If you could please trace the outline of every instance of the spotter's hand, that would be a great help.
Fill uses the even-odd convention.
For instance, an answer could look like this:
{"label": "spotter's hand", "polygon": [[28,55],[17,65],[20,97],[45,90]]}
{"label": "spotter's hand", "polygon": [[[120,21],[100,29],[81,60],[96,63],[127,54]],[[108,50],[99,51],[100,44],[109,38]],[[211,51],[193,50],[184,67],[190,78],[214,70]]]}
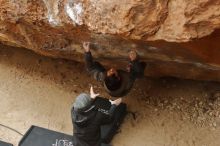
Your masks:
{"label": "spotter's hand", "polygon": [[98,93],[96,94],[95,92],[94,94],[93,86],[91,86],[90,89],[90,96],[93,100],[94,99],[101,94]]}
{"label": "spotter's hand", "polygon": [[122,102],[122,98],[119,98],[113,101],[111,100],[108,101],[111,102],[111,104],[113,104],[117,106]]}

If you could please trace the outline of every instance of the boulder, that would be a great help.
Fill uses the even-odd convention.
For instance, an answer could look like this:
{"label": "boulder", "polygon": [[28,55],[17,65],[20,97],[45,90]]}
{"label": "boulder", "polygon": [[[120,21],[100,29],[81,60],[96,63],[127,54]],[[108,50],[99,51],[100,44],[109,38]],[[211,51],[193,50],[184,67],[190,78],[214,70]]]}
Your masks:
{"label": "boulder", "polygon": [[147,62],[148,66],[145,72],[146,75],[159,77],[166,76],[171,76],[190,79],[209,80],[220,81],[220,61],[219,57],[220,53],[219,47],[220,33],[220,0],[124,0],[106,0],[102,1],[98,0],[21,0],[17,1],[7,0],[0,0],[0,41],[5,44],[30,49],[43,55],[79,61],[83,61],[82,53],[83,55],[82,42],[86,41],[90,41],[92,45],[92,51],[96,59],[109,66],[121,67],[125,66],[127,59],[127,54],[130,49],[137,49],[141,59]]}

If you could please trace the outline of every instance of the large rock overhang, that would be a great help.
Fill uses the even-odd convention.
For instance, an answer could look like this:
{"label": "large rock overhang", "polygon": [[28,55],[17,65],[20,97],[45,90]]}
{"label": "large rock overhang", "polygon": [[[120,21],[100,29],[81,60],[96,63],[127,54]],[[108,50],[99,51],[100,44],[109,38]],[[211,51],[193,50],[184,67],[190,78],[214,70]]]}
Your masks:
{"label": "large rock overhang", "polygon": [[130,49],[136,48],[142,60],[148,63],[145,73],[148,76],[157,76],[155,77],[170,76],[191,79],[220,81],[220,61],[219,57],[220,53],[220,43],[217,42],[220,40],[220,32],[218,29],[220,26],[220,11],[218,8],[220,4],[217,0],[195,3],[184,0],[172,1],[165,0],[153,1],[121,0],[123,1],[111,0],[104,1],[64,0],[44,0],[28,1],[26,0],[18,1],[0,0],[0,41],[8,45],[30,49],[40,54],[52,57],[62,58],[79,61],[83,62],[83,55],[82,42],[89,41],[92,43],[92,51],[96,59],[108,66],[124,67],[127,60],[127,54]]}

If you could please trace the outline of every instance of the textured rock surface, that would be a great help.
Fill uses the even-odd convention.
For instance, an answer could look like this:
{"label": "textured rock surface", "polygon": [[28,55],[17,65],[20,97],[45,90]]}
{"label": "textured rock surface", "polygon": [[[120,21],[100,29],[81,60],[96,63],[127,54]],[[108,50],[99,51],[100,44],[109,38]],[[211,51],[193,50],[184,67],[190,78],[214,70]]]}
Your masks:
{"label": "textured rock surface", "polygon": [[[88,41],[92,42],[93,52],[97,58],[107,64],[113,61],[114,65],[120,66],[124,65],[126,59],[127,53],[130,48],[137,48],[139,53],[143,60],[149,62],[148,70],[146,70],[146,75],[161,76],[166,75],[186,78],[212,80],[220,80],[220,59],[218,58],[220,54],[218,41],[220,40],[219,31],[215,31],[213,35],[209,36],[212,32],[220,27],[220,0],[149,0],[106,0],[102,1],[98,0],[21,0],[17,1],[13,0],[0,0],[0,41],[6,44],[30,49],[36,52],[44,55],[81,61],[83,56],[79,55],[83,52],[81,45],[83,41]],[[168,43],[160,41],[160,39],[178,43]],[[180,43],[189,41],[195,40],[187,43]],[[205,36],[209,37],[201,38]]]}

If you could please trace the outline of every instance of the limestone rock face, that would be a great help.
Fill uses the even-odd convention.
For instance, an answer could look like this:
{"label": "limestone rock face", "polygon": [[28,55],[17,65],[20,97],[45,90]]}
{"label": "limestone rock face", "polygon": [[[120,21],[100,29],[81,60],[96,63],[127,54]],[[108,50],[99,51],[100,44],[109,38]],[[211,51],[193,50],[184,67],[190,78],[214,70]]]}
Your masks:
{"label": "limestone rock face", "polygon": [[146,75],[155,76],[172,76],[184,78],[208,80],[220,80],[220,61],[219,57],[220,53],[219,47],[220,33],[218,29],[220,28],[220,0],[16,0],[0,0],[0,41],[6,44],[29,49],[41,54],[54,57],[59,57],[73,60],[82,61],[82,56],[83,50],[81,45],[83,41],[90,41],[92,44],[92,50],[96,58],[108,65],[121,67],[125,65],[128,50],[132,48],[136,48],[142,59],[148,63],[148,67],[146,71]]}

